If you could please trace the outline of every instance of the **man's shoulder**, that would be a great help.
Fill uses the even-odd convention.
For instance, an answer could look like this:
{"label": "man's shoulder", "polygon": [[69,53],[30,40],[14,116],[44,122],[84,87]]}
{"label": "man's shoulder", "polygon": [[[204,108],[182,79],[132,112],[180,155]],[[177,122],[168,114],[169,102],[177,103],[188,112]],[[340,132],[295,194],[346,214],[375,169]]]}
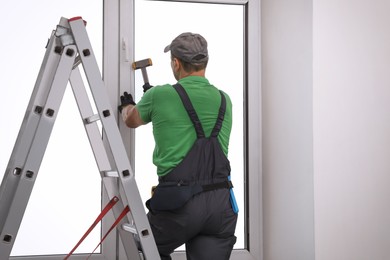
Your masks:
{"label": "man's shoulder", "polygon": [[164,90],[167,89],[172,88],[172,84],[163,84],[161,85],[157,85],[156,88],[162,90],[160,89]]}
{"label": "man's shoulder", "polygon": [[171,84],[166,84],[162,85],[157,85],[152,88],[145,93],[146,96],[146,94],[148,95],[148,99],[153,103],[161,103],[161,102],[165,104],[168,102],[173,102],[171,101],[176,100],[177,95],[175,90],[172,86]]}
{"label": "man's shoulder", "polygon": [[156,93],[171,92],[173,89],[171,84],[165,84],[163,85],[157,85],[150,89],[152,91],[150,92]]}
{"label": "man's shoulder", "polygon": [[229,106],[231,106],[231,101],[230,97],[228,93],[224,91],[219,89],[219,90],[225,97],[226,101]]}

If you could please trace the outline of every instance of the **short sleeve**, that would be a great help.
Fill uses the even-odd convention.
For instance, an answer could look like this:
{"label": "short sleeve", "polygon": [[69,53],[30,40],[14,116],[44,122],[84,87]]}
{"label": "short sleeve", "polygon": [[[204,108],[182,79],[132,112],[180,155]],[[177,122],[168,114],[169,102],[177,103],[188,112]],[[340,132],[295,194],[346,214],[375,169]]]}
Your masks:
{"label": "short sleeve", "polygon": [[152,118],[152,114],[153,108],[152,110],[153,100],[153,93],[155,89],[156,88],[151,88],[143,95],[141,99],[136,105],[136,107],[138,111],[143,122],[147,123],[151,122]]}

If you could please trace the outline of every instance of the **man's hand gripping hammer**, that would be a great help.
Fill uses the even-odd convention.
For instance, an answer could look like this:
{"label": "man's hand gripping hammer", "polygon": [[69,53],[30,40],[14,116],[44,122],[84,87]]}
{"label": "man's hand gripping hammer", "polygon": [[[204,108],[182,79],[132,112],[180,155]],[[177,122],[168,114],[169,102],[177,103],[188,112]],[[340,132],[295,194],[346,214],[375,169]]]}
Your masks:
{"label": "man's hand gripping hammer", "polygon": [[150,85],[147,73],[146,68],[147,67],[152,65],[152,61],[149,57],[149,59],[140,60],[140,61],[133,62],[132,66],[134,70],[141,69],[144,82],[143,89],[144,89],[144,93],[151,88],[153,87]]}

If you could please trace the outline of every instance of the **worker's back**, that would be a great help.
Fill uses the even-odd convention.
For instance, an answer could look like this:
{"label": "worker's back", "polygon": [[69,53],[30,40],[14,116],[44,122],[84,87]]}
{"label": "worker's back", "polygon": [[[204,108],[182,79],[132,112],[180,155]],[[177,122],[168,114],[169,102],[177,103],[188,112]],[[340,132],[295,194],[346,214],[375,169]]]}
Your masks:
{"label": "worker's back", "polygon": [[[208,99],[201,95],[193,94],[191,99],[187,92],[190,87],[184,88],[181,81],[173,86],[165,86],[168,92],[173,89],[179,97],[181,106],[185,108],[185,115],[180,114],[182,110],[171,103],[176,103],[176,97],[164,98],[160,94],[158,104],[166,102],[177,111],[164,112],[172,115],[165,120],[166,115],[152,112],[153,124],[167,123],[166,127],[173,127],[178,133],[190,136],[187,132],[195,132],[195,141],[187,140],[191,146],[177,165],[165,175],[159,177],[159,184],[154,190],[152,197],[146,203],[149,210],[148,215],[162,259],[171,259],[170,254],[174,249],[184,243],[186,244],[186,252],[188,259],[200,260],[205,259],[218,259],[225,260],[229,259],[231,251],[236,240],[234,232],[237,219],[237,215],[233,208],[231,193],[232,184],[230,180],[230,164],[220,144],[218,137],[224,125],[226,110],[226,95],[218,90],[219,102],[214,96],[214,87],[202,86],[208,90]],[[211,127],[207,127],[207,135],[203,125],[207,120],[212,122]],[[197,110],[193,104],[195,100],[201,104]],[[199,110],[203,111],[203,121],[199,114]],[[205,110],[216,111],[215,115]],[[180,120],[175,120],[175,115],[180,116]],[[199,92],[199,88],[194,88],[193,92]],[[189,118],[191,123],[186,122],[185,117]],[[170,137],[174,138],[179,134],[175,134]],[[213,106],[217,104],[217,109]],[[155,132],[155,136],[159,134]]]}
{"label": "worker's back", "polygon": [[[155,87],[146,92],[141,101],[137,104],[137,108],[144,123],[153,122],[153,132],[156,144],[153,157],[153,162],[157,167],[159,177],[168,173],[177,165],[178,165],[191,148],[197,138],[194,126],[190,119],[176,90],[170,85],[164,85]],[[221,102],[221,98],[219,90],[210,84],[206,78],[195,76],[189,76],[178,81],[183,87],[187,93],[191,101],[203,127],[206,137],[209,136],[216,122]],[[227,155],[232,122],[232,105],[229,97],[225,93],[226,101],[226,111],[221,130],[218,136],[219,142],[224,153]]]}

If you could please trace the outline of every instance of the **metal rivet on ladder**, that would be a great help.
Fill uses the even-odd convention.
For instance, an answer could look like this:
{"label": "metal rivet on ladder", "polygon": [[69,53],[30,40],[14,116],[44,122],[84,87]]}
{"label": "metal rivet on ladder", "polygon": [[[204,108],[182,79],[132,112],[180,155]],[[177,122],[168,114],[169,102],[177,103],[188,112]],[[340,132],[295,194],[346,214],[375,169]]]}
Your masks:
{"label": "metal rivet on ladder", "polygon": [[91,55],[91,53],[89,49],[84,49],[83,51],[83,55],[86,56],[86,57]]}
{"label": "metal rivet on ladder", "polygon": [[3,242],[10,243],[12,240],[12,235],[6,234],[3,238]]}
{"label": "metal rivet on ladder", "polygon": [[122,171],[123,178],[124,177],[128,177],[130,174],[129,170],[126,170]]}
{"label": "metal rivet on ladder", "polygon": [[61,46],[57,46],[54,48],[54,52],[58,54],[61,54],[63,49]]}
{"label": "metal rivet on ladder", "polygon": [[142,231],[141,232],[142,236],[148,236],[149,235],[149,231],[147,229]]}
{"label": "metal rivet on ladder", "polygon": [[13,172],[14,175],[20,175],[22,171],[22,169],[17,167],[17,168],[14,169]]}
{"label": "metal rivet on ladder", "polygon": [[43,107],[39,106],[36,106],[34,110],[35,113],[40,114],[42,113]]}
{"label": "metal rivet on ladder", "polygon": [[70,57],[72,57],[74,55],[75,51],[73,49],[69,49],[66,51],[66,55]]}
{"label": "metal rivet on ladder", "polygon": [[47,116],[52,117],[54,114],[54,110],[49,108],[48,110],[47,108],[46,114]]}
{"label": "metal rivet on ladder", "polygon": [[104,110],[103,113],[104,117],[106,117],[110,116],[110,111],[108,110]]}
{"label": "metal rivet on ladder", "polygon": [[31,179],[32,177],[33,179],[34,172],[30,171],[27,171],[26,173],[26,177]]}

